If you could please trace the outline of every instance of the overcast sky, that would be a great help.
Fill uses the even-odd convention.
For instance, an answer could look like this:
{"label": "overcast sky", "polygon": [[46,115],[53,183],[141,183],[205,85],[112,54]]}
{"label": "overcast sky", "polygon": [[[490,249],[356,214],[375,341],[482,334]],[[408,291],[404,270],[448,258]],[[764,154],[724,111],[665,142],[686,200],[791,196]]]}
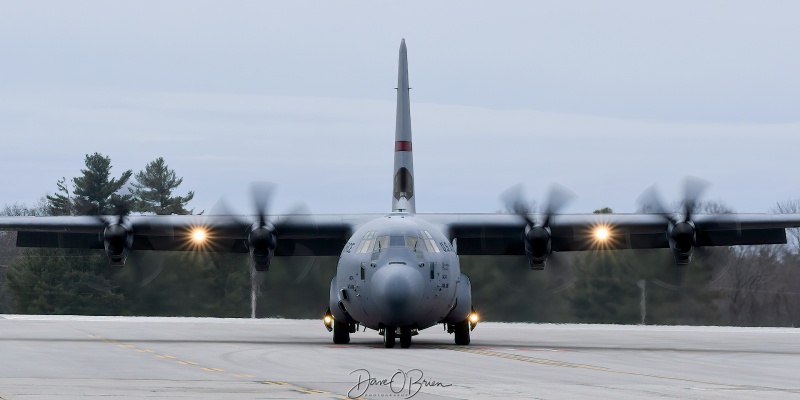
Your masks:
{"label": "overcast sky", "polygon": [[408,44],[418,212],[493,212],[502,208],[498,195],[513,184],[524,183],[531,198],[542,198],[551,181],[561,183],[580,196],[564,211],[585,213],[607,205],[620,212],[634,212],[638,195],[651,184],[658,184],[667,201],[678,199],[683,176],[699,176],[712,182],[707,198],[723,200],[740,212],[766,212],[777,200],[800,196],[800,25],[800,3],[792,1],[725,1],[481,2],[404,2],[393,7],[382,2],[206,2],[202,1],[68,2],[4,2],[0,8],[0,203],[31,202],[56,189],[57,179],[77,176],[87,153],[99,152],[111,157],[115,176],[127,169],[140,170],[159,155],[185,179],[182,191],[196,190],[194,208],[209,210],[222,195],[246,212],[248,183],[267,180],[280,184],[274,213],[302,200],[316,213],[390,211],[398,48],[402,37]]}

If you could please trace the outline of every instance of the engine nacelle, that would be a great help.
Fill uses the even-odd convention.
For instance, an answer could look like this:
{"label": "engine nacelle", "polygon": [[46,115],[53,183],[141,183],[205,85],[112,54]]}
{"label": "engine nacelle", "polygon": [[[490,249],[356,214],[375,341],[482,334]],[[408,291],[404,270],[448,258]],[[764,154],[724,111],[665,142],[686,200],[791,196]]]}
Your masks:
{"label": "engine nacelle", "polygon": [[551,239],[551,234],[548,228],[540,226],[528,226],[523,236],[526,254],[528,258],[531,269],[538,270],[544,270],[546,259],[552,254]]}
{"label": "engine nacelle", "polygon": [[667,237],[677,265],[681,266],[688,265],[691,261],[692,256],[696,242],[696,229],[694,225],[691,221],[686,221],[673,224],[671,223],[667,233]]}
{"label": "engine nacelle", "polygon": [[268,271],[277,245],[277,238],[272,228],[268,226],[258,226],[251,229],[248,237],[247,244],[250,251],[251,258],[257,271]]}
{"label": "engine nacelle", "polygon": [[133,235],[130,229],[121,224],[110,224],[104,229],[103,236],[104,247],[111,266],[124,266],[131,247],[133,242]]}

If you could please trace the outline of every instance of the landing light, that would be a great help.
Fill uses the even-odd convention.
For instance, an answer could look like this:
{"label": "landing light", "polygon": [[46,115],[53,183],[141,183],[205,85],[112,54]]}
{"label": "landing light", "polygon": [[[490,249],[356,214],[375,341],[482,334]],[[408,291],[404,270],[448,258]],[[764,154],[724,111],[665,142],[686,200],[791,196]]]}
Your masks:
{"label": "landing light", "polygon": [[205,230],[198,228],[193,231],[191,235],[192,239],[195,243],[200,244],[204,242],[207,238],[207,234]]}
{"label": "landing light", "polygon": [[609,230],[604,227],[600,227],[595,230],[595,237],[600,241],[604,241],[608,239],[609,237]]}

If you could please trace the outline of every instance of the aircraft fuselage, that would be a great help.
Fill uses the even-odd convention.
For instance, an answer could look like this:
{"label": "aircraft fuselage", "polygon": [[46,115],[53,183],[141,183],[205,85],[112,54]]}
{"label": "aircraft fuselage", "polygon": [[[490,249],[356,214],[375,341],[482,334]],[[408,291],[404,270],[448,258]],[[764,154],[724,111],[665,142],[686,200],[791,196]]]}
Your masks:
{"label": "aircraft fuselage", "polygon": [[363,225],[353,234],[341,254],[331,292],[331,309],[348,314],[353,321],[373,329],[408,327],[415,329],[423,329],[444,321],[456,304],[457,290],[461,277],[459,261],[453,246],[439,228],[408,213],[393,213]]}

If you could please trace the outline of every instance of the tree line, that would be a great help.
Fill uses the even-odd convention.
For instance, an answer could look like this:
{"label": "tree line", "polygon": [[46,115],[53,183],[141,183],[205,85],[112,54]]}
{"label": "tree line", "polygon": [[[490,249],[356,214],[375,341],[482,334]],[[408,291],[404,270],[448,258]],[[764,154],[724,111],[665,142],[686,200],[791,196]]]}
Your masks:
{"label": "tree line", "polygon": [[[151,213],[159,215],[176,214],[180,215],[191,214],[194,210],[186,210],[185,205],[194,198],[194,192],[190,191],[184,196],[173,195],[174,190],[182,184],[183,178],[177,177],[176,173],[167,166],[164,159],[160,157],[146,165],[144,169],[134,175],[132,170],[125,171],[118,177],[111,177],[111,159],[99,153],[85,155],[85,168],[80,171],[81,175],[70,180],[63,178],[56,183],[57,189],[56,194],[45,196],[47,215],[61,216],[66,215],[126,215],[132,212]],[[126,194],[124,189],[130,183]],[[133,175],[135,181],[129,182]]]}
{"label": "tree line", "polygon": [[[471,278],[474,304],[485,320],[551,322],[681,324],[700,325],[788,326],[800,325],[800,236],[796,230],[789,230],[789,245],[718,247],[698,251],[689,267],[676,267],[669,249],[625,251],[596,251],[556,254],[543,271],[531,271],[524,256],[461,256],[462,270]],[[336,268],[337,257],[324,257],[292,259],[276,258],[269,272],[253,284],[248,255],[205,252],[151,252],[121,268],[110,267],[103,250],[15,248],[15,232],[1,232],[0,237],[0,264],[6,271],[0,274],[0,313],[249,317],[254,291],[258,317],[319,318],[328,306],[328,287]],[[85,166],[75,178],[56,181],[56,192],[31,205],[10,204],[0,211],[4,215],[126,215],[131,212],[164,215],[194,213],[188,204],[195,194],[176,195],[183,180],[160,157],[135,174],[130,169],[112,177],[110,158],[98,153],[86,155]],[[773,212],[800,212],[800,200],[789,200],[777,203]],[[719,201],[702,204],[705,212],[725,212],[731,210]],[[144,266],[156,263],[163,266],[157,275],[143,277]],[[613,213],[608,207],[595,210],[600,213]]]}

